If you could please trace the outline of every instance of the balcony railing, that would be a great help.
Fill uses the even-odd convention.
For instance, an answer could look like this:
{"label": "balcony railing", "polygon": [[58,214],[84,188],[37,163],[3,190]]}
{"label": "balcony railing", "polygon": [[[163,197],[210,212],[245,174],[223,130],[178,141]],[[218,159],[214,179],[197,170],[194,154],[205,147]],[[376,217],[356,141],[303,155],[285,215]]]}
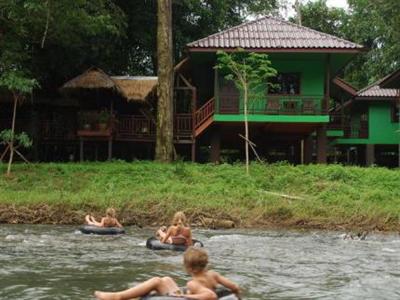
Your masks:
{"label": "balcony railing", "polygon": [[[133,140],[154,141],[156,134],[156,126],[154,121],[140,115],[119,115],[117,119],[116,134],[116,139],[121,140]],[[192,114],[174,114],[174,138],[177,139],[192,138]]]}
{"label": "balcony railing", "polygon": [[369,134],[369,127],[368,120],[351,121],[349,115],[342,115],[339,113],[330,113],[330,121],[327,125],[327,130],[343,130],[343,138],[368,138]]}
{"label": "balcony railing", "polygon": [[[320,96],[301,95],[297,96],[288,96],[270,95],[264,99],[250,100],[248,107],[248,114],[260,114],[283,115],[323,115],[327,114],[327,110],[324,105],[324,99]],[[224,100],[224,103],[219,103],[219,114],[243,114],[244,112],[243,103],[233,99],[232,101],[228,101]]]}

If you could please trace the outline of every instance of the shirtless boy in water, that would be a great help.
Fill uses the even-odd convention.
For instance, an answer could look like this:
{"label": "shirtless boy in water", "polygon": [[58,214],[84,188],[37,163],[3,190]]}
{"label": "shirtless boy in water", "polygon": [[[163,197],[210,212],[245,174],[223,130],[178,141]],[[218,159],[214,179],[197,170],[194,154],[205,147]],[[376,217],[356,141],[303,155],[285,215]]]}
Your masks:
{"label": "shirtless boy in water", "polygon": [[196,289],[201,288],[206,288],[214,292],[219,284],[231,290],[231,291],[239,296],[240,292],[239,286],[230,280],[223,276],[217,272],[211,270],[207,270],[208,259],[208,255],[206,251],[202,249],[193,247],[189,247],[184,254],[184,264],[187,272],[192,276],[192,280],[187,283],[188,290]]}
{"label": "shirtless boy in water", "polygon": [[184,264],[187,272],[193,277],[187,284],[187,294],[183,294],[173,279],[169,277],[154,277],[132,288],[119,292],[111,293],[96,291],[94,296],[98,299],[105,300],[117,300],[130,299],[144,296],[154,291],[159,295],[182,296],[188,299],[207,300],[217,300],[217,296],[214,289],[220,284],[232,290],[234,293],[239,294],[240,290],[236,284],[216,272],[207,270],[206,267],[208,263],[208,255],[204,250],[191,247],[184,253]]}

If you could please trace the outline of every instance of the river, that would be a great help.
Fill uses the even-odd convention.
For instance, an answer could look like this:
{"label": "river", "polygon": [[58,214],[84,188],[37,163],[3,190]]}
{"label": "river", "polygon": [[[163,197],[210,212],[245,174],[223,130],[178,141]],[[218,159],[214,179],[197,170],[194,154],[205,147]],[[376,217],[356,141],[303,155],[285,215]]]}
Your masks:
{"label": "river", "polygon": [[[370,234],[365,241],[343,240],[340,232],[319,231],[235,230],[194,230],[194,237],[203,241],[210,255],[210,266],[238,283],[243,288],[243,298],[248,300],[259,299],[400,299],[400,236],[396,234]],[[72,226],[38,225],[0,225],[0,299],[92,299],[93,290],[120,290],[153,276],[172,276],[182,286],[188,278],[182,266],[182,254],[168,251],[155,252],[145,248],[145,241],[152,233],[151,229],[127,228],[127,234],[122,236],[99,236],[82,234]]]}

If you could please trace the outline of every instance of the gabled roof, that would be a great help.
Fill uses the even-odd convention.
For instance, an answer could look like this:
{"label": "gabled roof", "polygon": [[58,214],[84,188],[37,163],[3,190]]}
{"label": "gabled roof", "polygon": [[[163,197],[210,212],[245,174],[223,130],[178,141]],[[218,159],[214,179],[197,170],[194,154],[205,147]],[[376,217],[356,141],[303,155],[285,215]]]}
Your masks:
{"label": "gabled roof", "polygon": [[253,21],[247,22],[201,39],[187,44],[188,50],[196,51],[210,49],[234,49],[236,48],[265,50],[265,49],[286,51],[300,49],[311,51],[320,50],[326,51],[333,50],[344,52],[358,52],[364,49],[363,46],[343,39],[302,26],[277,18],[268,16]]}
{"label": "gabled roof", "polygon": [[344,91],[352,96],[353,96],[357,95],[357,91],[351,84],[347,82],[343,79],[338,77],[336,77],[333,79],[333,83]]}
{"label": "gabled roof", "polygon": [[400,69],[398,69],[384,78],[380,83],[380,87],[385,88],[400,88]]}
{"label": "gabled roof", "polygon": [[384,78],[360,90],[357,94],[356,99],[371,98],[395,98],[399,97],[399,90],[397,89],[385,88],[380,87],[380,83],[386,79],[387,77]]}

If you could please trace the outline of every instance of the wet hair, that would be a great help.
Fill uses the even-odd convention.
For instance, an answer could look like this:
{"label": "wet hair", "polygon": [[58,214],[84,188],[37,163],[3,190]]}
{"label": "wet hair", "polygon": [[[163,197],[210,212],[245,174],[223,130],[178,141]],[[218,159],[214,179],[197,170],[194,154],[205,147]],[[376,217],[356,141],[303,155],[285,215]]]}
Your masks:
{"label": "wet hair", "polygon": [[115,218],[116,213],[114,208],[107,208],[106,213],[107,216],[113,218]]}
{"label": "wet hair", "polygon": [[193,247],[191,245],[185,252],[183,256],[184,264],[187,270],[191,272],[196,273],[203,271],[207,267],[208,261],[208,255],[206,251],[202,249]]}
{"label": "wet hair", "polygon": [[187,219],[184,213],[185,212],[179,211],[175,213],[172,220],[172,225],[177,226],[186,226],[187,224]]}

